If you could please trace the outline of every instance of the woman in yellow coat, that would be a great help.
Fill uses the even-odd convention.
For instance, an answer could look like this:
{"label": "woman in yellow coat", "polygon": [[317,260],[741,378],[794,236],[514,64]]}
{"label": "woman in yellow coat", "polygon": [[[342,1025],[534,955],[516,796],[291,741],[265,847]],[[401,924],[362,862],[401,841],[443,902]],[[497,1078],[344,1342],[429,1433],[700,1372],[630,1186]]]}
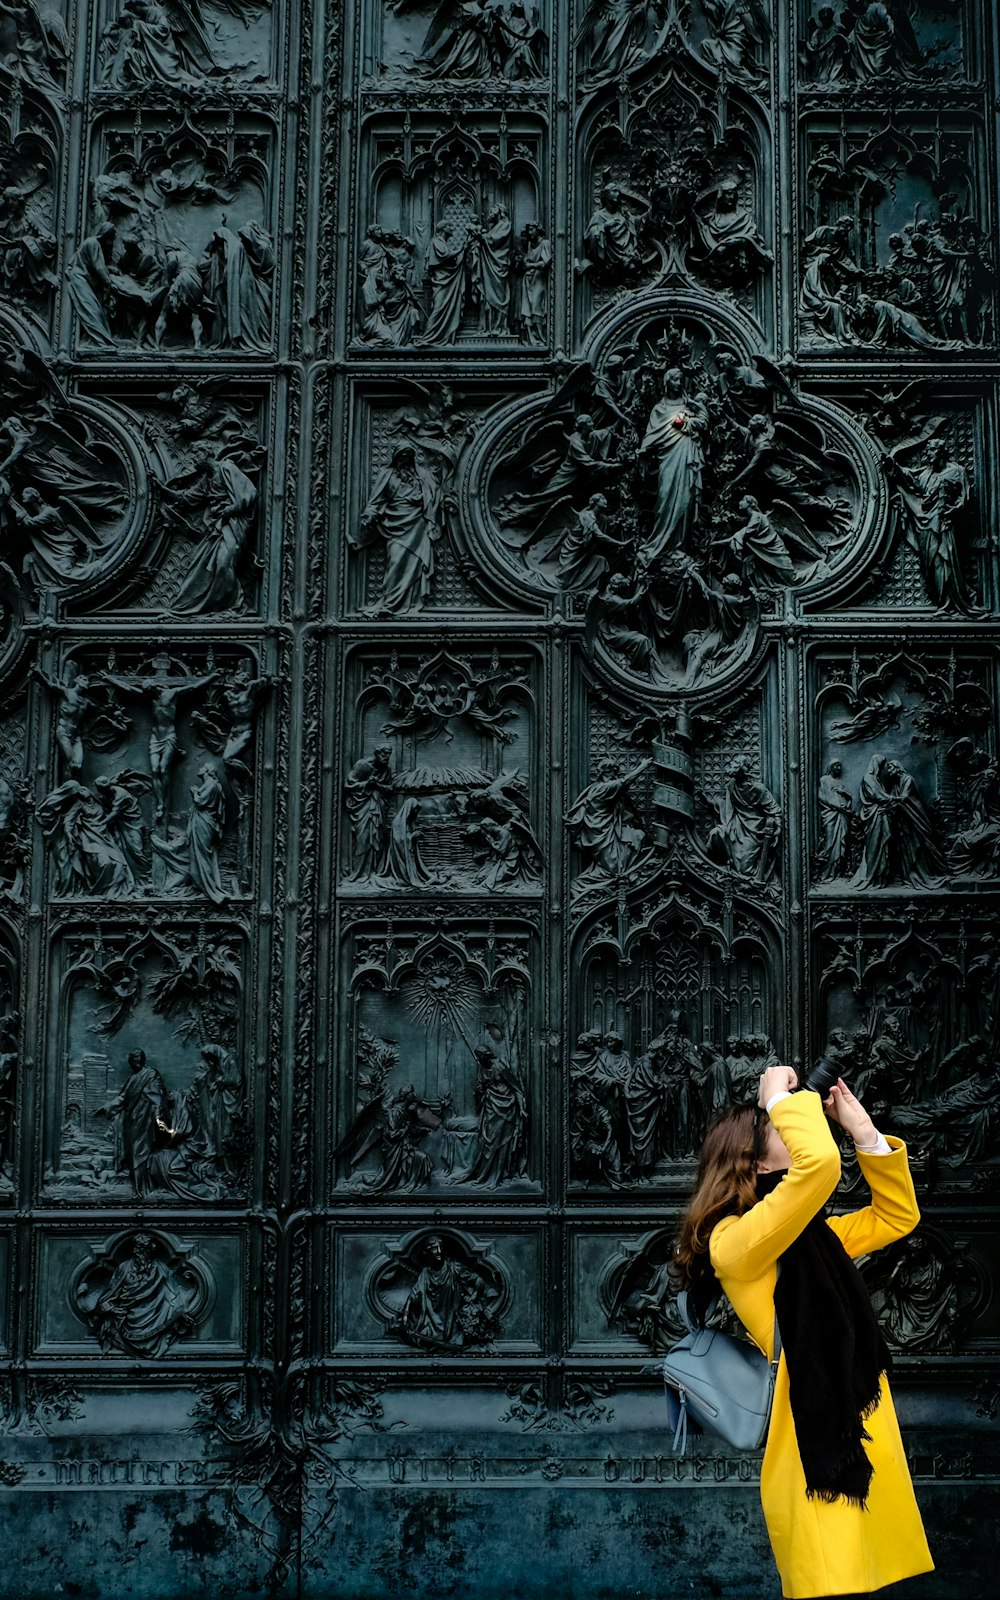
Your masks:
{"label": "woman in yellow coat", "polygon": [[[758,1112],[747,1106],[725,1112],[705,1137],[696,1189],[681,1227],[675,1263],[695,1305],[706,1306],[719,1284],[755,1343],[771,1358],[776,1308],[782,1345],[761,1479],[761,1499],[768,1531],[786,1600],[866,1594],[905,1578],[933,1570],[885,1374],[890,1361],[853,1260],[908,1235],[920,1218],[903,1143],[880,1136],[863,1107],[840,1079],[825,1102],[808,1089],[795,1094],[796,1075],[789,1067],[773,1067],[761,1076]],[[841,1175],[840,1157],[825,1116],[838,1123],[854,1140],[872,1204],[848,1216],[821,1218]]]}

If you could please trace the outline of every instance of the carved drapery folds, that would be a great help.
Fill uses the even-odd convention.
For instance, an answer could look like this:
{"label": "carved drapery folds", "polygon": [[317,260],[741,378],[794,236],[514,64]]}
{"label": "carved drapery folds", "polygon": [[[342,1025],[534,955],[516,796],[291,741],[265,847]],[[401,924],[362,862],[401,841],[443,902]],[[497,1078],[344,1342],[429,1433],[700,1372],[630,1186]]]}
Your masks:
{"label": "carved drapery folds", "polygon": [[[917,1460],[939,1461],[937,1356],[949,1360],[948,1430],[999,1350],[995,1309],[1000,862],[997,490],[995,8],[974,0],[351,0],[349,5],[257,0],[0,0],[0,1417],[11,1436],[1,1477],[57,1494],[44,1433],[72,1440],[55,1464],[81,1489],[88,1435],[149,1405],[158,1489],[203,1449],[185,1493],[233,1493],[225,1556],[253,1590],[378,1588],[339,1504],[368,1481],[417,1495],[467,1477],[484,1496],[572,1476],[591,1489],[702,1470],[651,1451],[648,1361],[678,1330],[671,1247],[706,1123],[728,1100],[750,1102],[768,1065],[831,1055],[885,1130],[907,1138],[926,1221],[922,1233],[864,1267],[899,1367],[920,1392]],[[655,1586],[631,1540],[620,1592]],[[755,1469],[717,1457],[712,1493]],[[543,1553],[524,1590],[561,1584]],[[545,1432],[544,1450],[511,1456],[506,1442]],[[740,1587],[723,1557],[702,1587]],[[844,1204],[862,1194],[860,1170],[845,1159]]]}

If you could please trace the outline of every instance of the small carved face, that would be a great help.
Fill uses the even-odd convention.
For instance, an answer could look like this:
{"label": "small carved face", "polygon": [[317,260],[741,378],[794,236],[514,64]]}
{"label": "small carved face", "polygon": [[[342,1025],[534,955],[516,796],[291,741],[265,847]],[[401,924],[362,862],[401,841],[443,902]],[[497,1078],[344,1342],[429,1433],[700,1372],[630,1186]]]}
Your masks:
{"label": "small carved face", "polygon": [[439,1265],[443,1262],[444,1256],[442,1241],[440,1237],[435,1235],[428,1238],[425,1246],[427,1258],[433,1266]]}
{"label": "small carved face", "polygon": [[843,771],[843,767],[841,761],[833,761],[830,765],[828,770],[830,775],[839,779]]}

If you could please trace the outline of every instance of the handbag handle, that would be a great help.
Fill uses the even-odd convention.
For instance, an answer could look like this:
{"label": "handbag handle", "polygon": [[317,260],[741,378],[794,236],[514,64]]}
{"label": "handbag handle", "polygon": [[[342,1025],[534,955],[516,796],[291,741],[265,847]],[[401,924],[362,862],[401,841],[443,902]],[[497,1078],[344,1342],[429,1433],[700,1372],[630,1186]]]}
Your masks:
{"label": "handbag handle", "polygon": [[[714,1295],[706,1307],[702,1324],[696,1323],[689,1309],[689,1295],[687,1290],[681,1290],[677,1296],[677,1306],[682,1322],[690,1333],[698,1332],[717,1309],[722,1298],[721,1294]],[[776,1373],[782,1347],[776,1309],[775,1308],[773,1322],[773,1336],[771,1366]],[[777,1269],[780,1273],[780,1262]]]}

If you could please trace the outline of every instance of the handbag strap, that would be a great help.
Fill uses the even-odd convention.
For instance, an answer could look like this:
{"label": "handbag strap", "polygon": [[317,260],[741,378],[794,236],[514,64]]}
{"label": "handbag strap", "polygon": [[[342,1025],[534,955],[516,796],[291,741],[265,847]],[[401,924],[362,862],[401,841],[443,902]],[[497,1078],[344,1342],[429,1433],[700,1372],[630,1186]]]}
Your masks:
{"label": "handbag strap", "polygon": [[[681,1290],[677,1296],[677,1307],[683,1322],[690,1332],[698,1331],[689,1311],[687,1290]],[[782,1346],[776,1308],[775,1307],[773,1319],[772,1353],[771,1366],[776,1374]],[[721,1293],[715,1295],[707,1304],[702,1325],[703,1327],[718,1308],[722,1298]],[[780,1273],[781,1267],[779,1261],[776,1274]]]}

